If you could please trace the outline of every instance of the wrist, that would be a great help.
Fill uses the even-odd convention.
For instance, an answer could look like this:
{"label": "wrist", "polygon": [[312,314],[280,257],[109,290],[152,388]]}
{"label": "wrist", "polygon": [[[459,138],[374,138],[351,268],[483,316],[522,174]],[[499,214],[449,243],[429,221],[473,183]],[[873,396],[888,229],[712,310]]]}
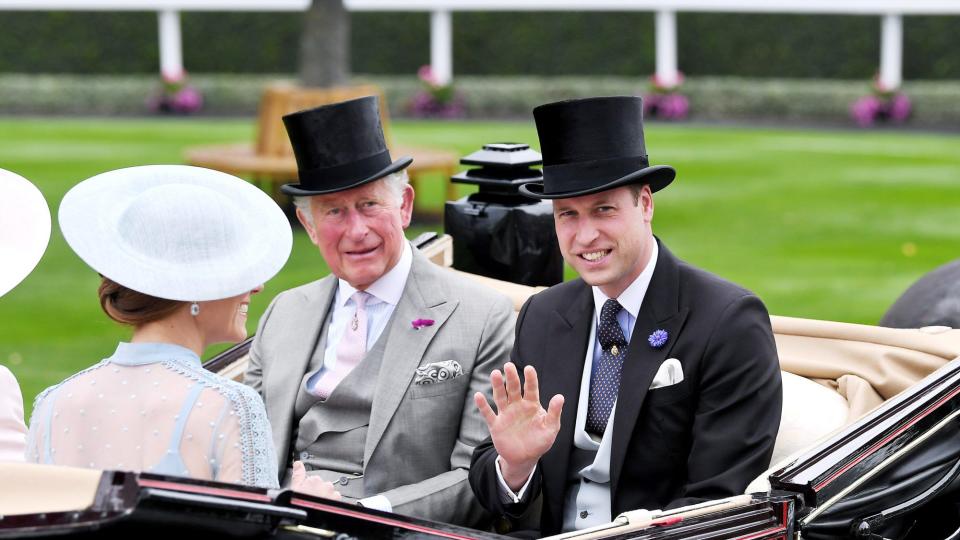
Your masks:
{"label": "wrist", "polygon": [[501,456],[498,457],[500,465],[500,470],[504,481],[510,489],[517,493],[526,483],[529,479],[535,468],[537,463],[536,461],[528,463],[510,463]]}

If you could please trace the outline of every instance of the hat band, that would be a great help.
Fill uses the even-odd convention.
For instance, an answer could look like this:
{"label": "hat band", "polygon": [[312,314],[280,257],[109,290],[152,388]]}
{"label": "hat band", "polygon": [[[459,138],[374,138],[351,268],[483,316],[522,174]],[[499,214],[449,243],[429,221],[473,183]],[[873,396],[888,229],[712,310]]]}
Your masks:
{"label": "hat band", "polygon": [[299,171],[298,176],[301,183],[301,187],[308,190],[313,189],[333,190],[351,187],[358,182],[366,180],[389,166],[392,162],[388,149],[379,153],[347,163],[330,167],[325,167]]}
{"label": "hat band", "polygon": [[649,167],[648,156],[632,156],[554,165],[543,166],[544,190],[545,195],[588,189],[604,183],[616,180],[639,170]]}

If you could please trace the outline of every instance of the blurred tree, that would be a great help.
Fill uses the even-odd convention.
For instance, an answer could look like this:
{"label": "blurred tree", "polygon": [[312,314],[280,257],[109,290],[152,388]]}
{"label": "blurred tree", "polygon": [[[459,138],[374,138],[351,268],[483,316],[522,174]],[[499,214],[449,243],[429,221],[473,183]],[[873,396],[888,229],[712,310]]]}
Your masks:
{"label": "blurred tree", "polygon": [[350,70],[350,16],[344,5],[342,0],[313,0],[303,19],[304,26],[301,34],[299,66],[300,81],[305,86],[328,87],[347,84]]}

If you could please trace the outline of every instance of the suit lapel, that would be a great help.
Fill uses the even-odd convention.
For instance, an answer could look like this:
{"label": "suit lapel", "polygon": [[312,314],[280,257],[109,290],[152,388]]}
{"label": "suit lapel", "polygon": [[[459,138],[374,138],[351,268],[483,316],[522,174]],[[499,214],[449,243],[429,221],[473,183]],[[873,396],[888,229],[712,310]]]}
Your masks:
{"label": "suit lapel", "polygon": [[[364,467],[368,463],[409,386],[413,382],[416,368],[420,365],[427,347],[459,303],[448,300],[442,279],[434,279],[433,273],[439,270],[414,248],[411,270],[402,295],[387,329],[388,336],[372,405],[370,421],[364,452]],[[410,323],[417,319],[432,319],[435,324],[415,330]]]}
{"label": "suit lapel", "polygon": [[[561,417],[560,431],[554,444],[541,460],[545,496],[544,500],[550,502],[552,515],[560,522],[562,518],[562,506],[565,496],[570,454],[573,447],[580,387],[594,310],[591,288],[581,281],[580,285],[571,296],[569,305],[554,312],[545,330],[547,347],[542,358],[546,360],[536,363],[539,367],[540,394],[544,407],[555,394],[562,394],[565,399]],[[530,321],[526,324],[537,325],[539,321]]]}
{"label": "suit lapel", "polygon": [[[668,357],[676,342],[687,316],[688,308],[680,306],[680,270],[676,259],[658,239],[659,249],[656,267],[640,308],[627,351],[627,357],[620,380],[620,390],[613,419],[613,440],[610,457],[610,491],[612,499],[616,499],[617,485],[637,419],[653,379],[664,360]],[[664,330],[668,336],[666,345],[658,349],[651,346],[647,339],[656,330]]]}
{"label": "suit lapel", "polygon": [[299,420],[295,414],[295,403],[302,379],[307,370],[332,302],[338,280],[331,275],[317,282],[315,289],[302,294],[300,306],[293,307],[288,311],[297,315],[298,321],[279,321],[290,326],[284,328],[286,349],[276,354],[275,369],[271,370],[269,380],[265,381],[267,399],[266,407],[271,425],[280,429],[281,437],[276,438],[278,464],[282,472],[286,464],[291,442],[291,431]]}
{"label": "suit lapel", "polygon": [[[628,355],[623,367],[613,426],[610,470],[612,499],[616,497],[618,481],[626,455],[627,447],[634,432],[634,427],[650,385],[663,361],[667,358],[675,343],[688,313],[688,309],[679,307],[679,269],[676,258],[660,243],[657,264],[640,309],[628,347]],[[668,340],[662,348],[655,348],[649,344],[648,338],[656,329],[667,332]]]}

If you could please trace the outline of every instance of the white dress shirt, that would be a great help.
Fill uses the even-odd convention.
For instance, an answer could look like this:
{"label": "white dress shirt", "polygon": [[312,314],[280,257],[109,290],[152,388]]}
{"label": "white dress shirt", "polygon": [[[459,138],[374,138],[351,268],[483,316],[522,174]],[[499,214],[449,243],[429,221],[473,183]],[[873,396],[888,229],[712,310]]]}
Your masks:
{"label": "white dress shirt", "polygon": [[[609,470],[614,416],[616,409],[615,402],[602,438],[598,440],[585,430],[589,399],[591,373],[595,364],[600,361],[601,348],[597,336],[597,329],[602,306],[609,298],[595,285],[592,290],[595,307],[594,315],[595,323],[592,327],[585,359],[581,382],[574,435],[574,445],[580,449],[596,452],[594,462],[580,470],[581,482],[577,489],[571,489],[565,496],[563,515],[563,527],[565,531],[585,528],[611,522]],[[615,299],[624,307],[617,315],[617,321],[626,339],[629,343],[644,298],[653,274],[658,257],[658,246],[654,241],[650,259],[639,276]],[[498,457],[496,468],[501,488],[501,500],[506,503],[523,501],[531,479],[515,494],[503,480]]]}
{"label": "white dress shirt", "polygon": [[[401,256],[397,264],[365,290],[370,296],[365,304],[367,315],[367,331],[366,342],[369,348],[381,335],[401,298],[412,264],[412,253],[409,243],[405,242]],[[357,290],[344,280],[340,278],[328,319],[329,327],[322,368],[311,376],[307,384],[311,392],[315,392],[315,387],[321,376],[327,370],[334,369],[337,361],[337,347],[356,311],[356,305],[352,297]]]}
{"label": "white dress shirt", "polygon": [[[409,242],[404,242],[400,259],[394,267],[364,290],[370,295],[365,304],[367,316],[367,340],[368,348],[375,343],[385,329],[394,311],[400,300],[412,266],[412,252]],[[337,348],[349,322],[356,312],[356,305],[351,296],[358,290],[342,279],[338,279],[338,286],[328,318],[328,337],[324,351],[323,366],[307,380],[307,388],[315,393],[316,385],[324,372],[335,367],[337,359]],[[392,505],[384,495],[376,495],[360,500],[363,506],[385,511],[392,512]]]}

